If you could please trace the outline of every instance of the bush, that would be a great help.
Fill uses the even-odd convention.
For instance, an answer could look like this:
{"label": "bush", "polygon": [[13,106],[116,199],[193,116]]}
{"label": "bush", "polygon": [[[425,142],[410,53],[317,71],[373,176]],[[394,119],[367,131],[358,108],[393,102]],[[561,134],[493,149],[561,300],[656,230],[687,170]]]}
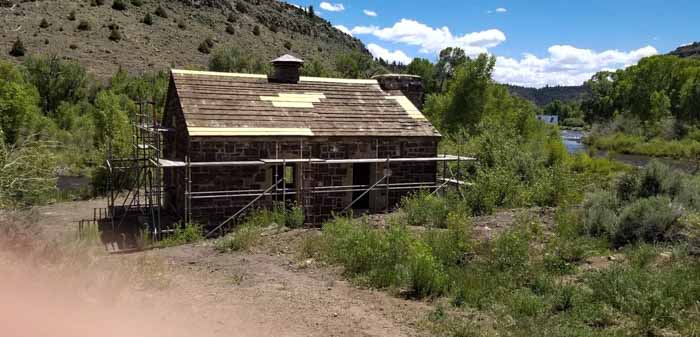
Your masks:
{"label": "bush", "polygon": [[256,25],[253,30],[253,34],[256,36],[259,36],[261,33],[260,27]]}
{"label": "bush", "polygon": [[671,230],[677,228],[678,221],[682,214],[680,211],[673,206],[669,197],[655,197],[638,200],[623,209],[620,215],[618,226],[615,231],[612,242],[615,247],[619,247],[631,243],[641,242],[654,243],[671,239]]}
{"label": "bush", "polygon": [[292,48],[292,43],[289,41],[285,41],[284,46],[287,50],[291,50]]}
{"label": "bush", "polygon": [[187,29],[187,25],[185,21],[183,19],[179,19],[177,22],[177,24],[178,28],[182,30],[186,30]]}
{"label": "bush", "polygon": [[119,30],[120,29],[112,29],[108,39],[114,42],[119,42],[122,38],[122,36]]}
{"label": "bush", "polygon": [[113,9],[116,10],[122,11],[127,9],[127,6],[125,1],[123,0],[114,0],[112,6]]}
{"label": "bush", "polygon": [[237,19],[234,13],[232,12],[228,14],[227,21],[230,23],[234,23],[238,20]]}
{"label": "bush", "polygon": [[75,10],[74,10],[70,12],[67,18],[70,21],[75,21],[76,19],[76,14]]}
{"label": "bush", "polygon": [[624,203],[634,201],[638,196],[640,188],[640,183],[639,176],[635,173],[628,173],[621,176],[616,184],[617,199]]}
{"label": "bush", "polygon": [[78,30],[81,31],[87,31],[91,30],[91,26],[90,22],[86,20],[82,20],[77,27]]}
{"label": "bush", "polygon": [[248,12],[248,8],[243,2],[239,1],[237,1],[235,5],[235,9],[240,13],[246,14]]}
{"label": "bush", "polygon": [[447,223],[447,219],[449,211],[445,199],[423,191],[404,197],[401,201],[400,207],[404,214],[407,226],[420,226],[445,228]]}
{"label": "bush", "polygon": [[26,54],[26,50],[23,43],[19,37],[18,37],[16,41],[14,42],[10,51],[9,50],[9,55],[13,56],[14,57],[21,57],[25,55]]}
{"label": "bush", "polygon": [[143,4],[143,0],[131,0],[131,4],[137,7],[141,7]]}
{"label": "bush", "polygon": [[262,232],[261,228],[251,223],[247,223],[240,226],[235,232],[230,234],[216,242],[216,247],[218,251],[225,252],[238,251],[245,250],[249,250],[257,244],[260,240]]}
{"label": "bush", "polygon": [[304,226],[305,222],[305,216],[303,208],[295,204],[291,209],[286,211],[285,223],[287,227],[292,228],[300,228]]}
{"label": "bush", "polygon": [[507,272],[511,274],[516,278],[525,272],[529,261],[529,236],[524,229],[513,229],[503,233],[496,238],[492,244],[490,252],[489,261],[494,268],[500,272]]}
{"label": "bush", "polygon": [[143,21],[144,24],[149,25],[153,25],[153,19],[150,13],[147,13],[144,18]]}
{"label": "bush", "polygon": [[168,14],[166,10],[161,6],[163,5],[159,5],[156,9],[154,13],[156,15],[162,18],[168,18]]}
{"label": "bush", "polygon": [[39,27],[42,28],[48,28],[50,25],[48,21],[44,18],[43,18],[40,23]]}
{"label": "bush", "polygon": [[585,123],[583,119],[581,118],[567,118],[563,120],[562,125],[567,127],[580,128],[585,127]]}
{"label": "bush", "polygon": [[617,208],[617,201],[612,193],[603,191],[588,194],[583,206],[584,212],[583,227],[579,234],[589,235],[595,237],[599,237],[610,238],[617,226],[618,221]]}
{"label": "bush", "polygon": [[213,41],[212,43],[211,39],[206,39],[205,41],[201,42],[199,46],[198,47],[198,51],[204,54],[209,54],[211,51],[212,46],[213,48]]}
{"label": "bush", "polygon": [[100,6],[104,5],[105,0],[91,0],[90,3],[91,6],[96,7],[96,6]]}
{"label": "bush", "polygon": [[204,239],[202,227],[200,225],[188,223],[189,224],[176,225],[172,234],[161,241],[159,245],[167,247],[187,244],[194,243],[201,241]]}
{"label": "bush", "polygon": [[232,25],[228,24],[226,27],[225,31],[229,34],[234,35],[235,33],[235,29]]}

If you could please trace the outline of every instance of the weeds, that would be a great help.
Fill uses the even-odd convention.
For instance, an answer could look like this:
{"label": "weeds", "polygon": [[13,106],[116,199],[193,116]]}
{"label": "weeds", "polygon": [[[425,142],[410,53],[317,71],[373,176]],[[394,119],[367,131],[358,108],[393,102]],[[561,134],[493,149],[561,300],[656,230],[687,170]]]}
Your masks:
{"label": "weeds", "polygon": [[200,225],[188,223],[189,224],[180,225],[176,226],[173,233],[157,243],[158,246],[167,247],[175,246],[194,243],[201,241],[204,239],[202,227]]}

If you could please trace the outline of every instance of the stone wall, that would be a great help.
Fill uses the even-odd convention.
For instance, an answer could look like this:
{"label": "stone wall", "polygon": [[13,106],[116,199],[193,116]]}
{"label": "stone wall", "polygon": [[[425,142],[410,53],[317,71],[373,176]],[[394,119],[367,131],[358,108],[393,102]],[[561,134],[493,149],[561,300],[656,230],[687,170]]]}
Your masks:
{"label": "stone wall", "polygon": [[[189,144],[189,155],[192,162],[235,161],[253,161],[263,159],[285,159],[296,160],[300,158],[337,159],[355,159],[413,157],[436,157],[438,138],[430,137],[400,138],[342,137],[282,138],[239,138],[193,137]],[[316,165],[307,163],[295,163],[295,190],[297,194],[287,198],[304,207],[308,222],[317,224],[346,207],[352,200],[352,192],[313,194],[308,192],[317,187],[353,185],[353,164]],[[192,192],[239,190],[263,190],[274,184],[274,168],[270,165],[253,166],[215,167],[192,167]],[[252,195],[248,197],[192,200],[192,216],[200,222],[214,224],[232,215],[253,199]],[[392,182],[434,182],[436,178],[437,163],[433,162],[391,163]],[[383,211],[386,206],[386,193],[381,189],[370,193],[371,211]],[[370,182],[374,182],[382,177],[385,163],[372,164]],[[390,191],[389,199],[390,207],[396,205],[402,197],[411,191]],[[176,183],[172,188],[183,200],[172,204],[184,205],[184,184]],[[268,208],[274,201],[272,197],[265,197],[255,205]],[[185,182],[184,174],[176,174],[176,181]],[[184,216],[184,209],[178,209]]]}

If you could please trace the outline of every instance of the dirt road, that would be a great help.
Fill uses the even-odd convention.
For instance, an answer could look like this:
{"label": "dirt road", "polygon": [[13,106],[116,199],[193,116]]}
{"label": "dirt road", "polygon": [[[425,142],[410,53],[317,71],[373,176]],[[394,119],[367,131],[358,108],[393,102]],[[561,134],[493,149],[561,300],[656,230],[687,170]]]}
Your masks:
{"label": "dirt road", "polygon": [[[428,303],[400,299],[379,291],[358,288],[344,280],[336,269],[300,259],[297,249],[305,236],[314,234],[312,230],[297,230],[269,236],[252,252],[218,253],[211,242],[121,255],[87,252],[81,247],[71,248],[67,258],[51,262],[33,259],[31,263],[24,257],[0,255],[0,274],[9,276],[0,285],[0,296],[10,299],[0,305],[0,327],[15,336],[44,336],[39,328],[65,332],[75,336],[95,336],[94,330],[106,336],[131,334],[135,331],[143,336],[417,336],[424,334],[416,327],[432,308]],[[82,217],[89,217],[97,201],[60,204],[36,209],[36,220],[48,238],[72,237],[75,229],[69,222]],[[36,316],[49,318],[40,321],[23,319]],[[82,327],[83,334],[73,332],[76,327]]]}

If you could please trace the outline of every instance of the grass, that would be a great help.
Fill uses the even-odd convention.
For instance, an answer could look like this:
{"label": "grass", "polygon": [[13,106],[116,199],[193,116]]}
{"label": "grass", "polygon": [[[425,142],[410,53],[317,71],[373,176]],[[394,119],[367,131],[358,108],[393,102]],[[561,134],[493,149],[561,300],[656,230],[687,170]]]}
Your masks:
{"label": "grass", "polygon": [[278,229],[283,228],[301,228],[304,224],[305,216],[302,208],[295,205],[288,209],[284,209],[280,204],[270,209],[260,209],[255,211],[248,215],[243,223],[236,228],[234,232],[222,238],[216,242],[216,247],[220,252],[243,251],[248,251],[255,246],[259,244],[266,229],[271,226]]}
{"label": "grass", "polygon": [[[598,230],[586,220],[595,204],[619,206],[617,196],[613,193],[599,201],[579,207],[562,208],[555,214],[556,226],[548,231],[536,219],[519,216],[512,227],[490,241],[475,241],[471,235],[471,223],[466,216],[460,221],[445,221],[445,228],[438,228],[424,217],[444,201],[415,202],[426,199],[425,194],[404,202],[399,216],[389,217],[387,228],[373,228],[366,219],[337,218],[325,224],[321,235],[311,237],[301,246],[305,256],[342,266],[346,276],[359,284],[414,298],[435,299],[439,304],[422,325],[434,334],[444,336],[660,336],[699,336],[700,298],[700,261],[690,253],[688,240],[661,242],[657,240],[631,240],[617,251],[614,232],[622,227],[610,226],[612,235],[597,235]],[[653,196],[639,199],[651,205],[635,205],[623,215],[615,215],[622,224],[628,219],[645,219],[651,227],[666,222],[666,215],[658,208],[671,204],[669,197]],[[591,257],[606,257],[613,254],[624,256],[599,266],[590,267],[586,261]],[[697,215],[674,220],[680,223],[696,224]],[[410,230],[406,223],[425,225],[425,230]],[[666,179],[659,190],[666,191],[673,179]],[[642,175],[663,171],[646,170]],[[647,225],[632,226],[637,230]]]}
{"label": "grass", "polygon": [[588,146],[601,150],[612,151],[618,153],[644,155],[654,157],[666,157],[678,159],[695,159],[700,153],[700,142],[693,139],[669,140],[658,138],[647,139],[643,137],[621,133],[615,133],[610,135],[594,135],[589,137],[585,140]]}

